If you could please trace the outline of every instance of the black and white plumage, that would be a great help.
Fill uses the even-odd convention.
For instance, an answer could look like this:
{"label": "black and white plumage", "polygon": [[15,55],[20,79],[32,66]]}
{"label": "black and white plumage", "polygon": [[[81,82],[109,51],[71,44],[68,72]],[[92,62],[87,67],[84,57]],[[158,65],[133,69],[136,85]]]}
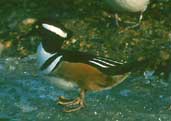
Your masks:
{"label": "black and white plumage", "polygon": [[[116,71],[115,71],[118,66],[122,66],[124,63],[116,61],[113,60],[108,58],[100,57],[85,53],[81,52],[77,52],[65,50],[60,50],[62,51],[59,51],[55,54],[51,54],[50,56],[46,54],[46,55],[48,59],[41,65],[40,69],[43,71],[48,69],[48,72],[46,73],[50,73],[57,68],[59,64],[63,61],[66,61],[74,63],[82,63],[90,65],[98,69],[104,73],[109,75],[113,75],[121,73]],[[40,44],[40,47],[42,47],[42,44]],[[46,51],[45,53],[47,53]]]}
{"label": "black and white plumage", "polygon": [[[73,62],[77,63],[79,62],[83,63],[88,64],[97,68],[103,72],[107,74],[115,74],[114,71],[116,67],[123,64],[122,62],[115,61],[109,58],[101,57],[96,56],[91,54],[80,52],[71,51],[67,50],[62,50],[59,48],[63,45],[58,46],[60,42],[58,44],[58,40],[56,40],[57,44],[51,41],[53,40],[42,40],[44,41],[40,43],[37,50],[38,54],[38,64],[41,70],[48,74],[52,72],[62,60],[65,61]],[[57,37],[60,37],[60,39],[64,39],[67,38],[67,33],[60,28],[57,27],[53,25],[45,23],[42,23],[41,25],[42,29],[44,29],[43,31],[46,31],[46,33],[51,32]],[[56,46],[53,51],[53,46],[56,44]],[[45,32],[41,35],[43,36],[44,35],[46,36]],[[49,45],[47,44],[48,42],[49,44]],[[47,50],[45,49],[46,47],[47,49]],[[51,39],[50,37],[49,39]]]}
{"label": "black and white plumage", "polygon": [[39,45],[37,50],[38,56],[38,65],[40,69],[41,72],[46,76],[48,80],[52,81],[60,87],[64,86],[65,88],[67,87],[71,88],[72,87],[78,86],[80,89],[80,95],[79,97],[72,101],[67,100],[64,98],[59,98],[59,104],[63,105],[65,107],[76,105],[76,108],[73,108],[65,110],[65,112],[70,112],[78,110],[84,107],[84,96],[86,91],[98,91],[112,88],[112,87],[117,85],[127,78],[129,74],[129,69],[124,67],[128,67],[124,63],[118,62],[108,58],[101,57],[86,53],[76,51],[66,50],[61,49],[62,44],[64,40],[69,38],[70,37],[68,33],[61,28],[54,26],[54,25],[43,22],[39,27],[41,36],[42,37],[42,41]]}
{"label": "black and white plumage", "polygon": [[[39,31],[42,37],[42,39],[46,39],[45,40],[41,40],[43,41],[39,44],[37,51],[38,55],[38,66],[40,67],[54,55],[55,55],[58,50],[62,46],[63,40],[58,42],[59,41],[54,41],[54,39],[61,39],[59,40],[67,38],[67,33],[60,28],[53,25],[42,22],[38,24],[39,28]],[[48,66],[44,71],[44,73],[50,73],[56,65],[57,64],[61,57],[57,58],[55,58],[54,62],[50,63],[50,65],[48,65]],[[48,35],[50,36],[47,36]],[[43,37],[44,36],[46,37]]]}

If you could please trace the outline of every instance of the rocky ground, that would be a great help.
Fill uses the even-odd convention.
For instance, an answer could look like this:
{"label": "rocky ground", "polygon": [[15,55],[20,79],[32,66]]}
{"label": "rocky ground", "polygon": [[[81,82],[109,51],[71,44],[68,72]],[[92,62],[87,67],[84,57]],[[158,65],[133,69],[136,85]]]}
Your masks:
{"label": "rocky ground", "polygon": [[[152,0],[147,10],[144,14],[143,20],[140,26],[136,28],[128,29],[126,28],[130,25],[122,22],[120,24],[120,28],[116,27],[115,21],[113,17],[114,13],[102,0],[77,0],[73,1],[69,0],[41,0],[16,0],[18,1],[10,0],[0,0],[0,57],[0,121],[52,121],[56,120],[69,121],[81,120],[90,121],[98,120],[111,121],[170,121],[171,102],[170,87],[171,83],[169,78],[168,77],[171,68],[171,26],[170,22],[171,18],[171,0]],[[74,97],[78,94],[74,92],[69,93],[56,88],[56,86],[50,83],[38,75],[38,70],[36,66],[36,49],[40,39],[40,35],[29,34],[33,28],[32,24],[36,21],[45,18],[51,18],[55,19],[73,32],[73,36],[63,44],[63,49],[75,50],[112,58],[116,60],[121,60],[125,61],[134,60],[140,61],[144,60],[148,60],[144,67],[142,72],[133,73],[127,80],[117,87],[110,90],[99,93],[88,93],[86,97],[87,103],[87,107],[84,109],[75,113],[65,114],[61,112],[62,108],[56,104],[57,96],[64,95],[67,97]],[[134,22],[138,20],[139,15],[137,14],[120,13],[120,17],[125,21]]]}

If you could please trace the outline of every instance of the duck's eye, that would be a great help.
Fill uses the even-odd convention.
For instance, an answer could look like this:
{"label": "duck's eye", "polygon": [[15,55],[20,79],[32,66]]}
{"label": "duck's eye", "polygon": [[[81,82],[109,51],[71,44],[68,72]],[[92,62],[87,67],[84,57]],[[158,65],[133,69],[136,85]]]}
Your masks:
{"label": "duck's eye", "polygon": [[58,35],[63,38],[66,38],[67,37],[67,33],[63,31],[63,30],[58,27],[44,23],[43,22],[42,27]]}

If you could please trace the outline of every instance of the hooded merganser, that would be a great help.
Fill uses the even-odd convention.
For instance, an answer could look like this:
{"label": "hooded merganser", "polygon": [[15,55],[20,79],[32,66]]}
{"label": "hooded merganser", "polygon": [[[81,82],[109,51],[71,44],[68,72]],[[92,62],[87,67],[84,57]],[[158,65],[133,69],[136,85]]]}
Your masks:
{"label": "hooded merganser", "polygon": [[101,57],[86,53],[73,51],[62,49],[61,48],[63,41],[71,37],[69,34],[68,30],[63,28],[59,28],[59,26],[55,24],[51,24],[43,22],[42,22],[39,27],[40,33],[42,37],[42,41],[39,45],[37,50],[38,56],[38,65],[41,71],[45,77],[49,80],[54,83],[59,87],[65,89],[72,89],[76,87],[80,87],[80,94],[77,98],[73,100],[69,100],[63,97],[64,96],[59,97],[59,99],[58,104],[59,104],[65,107],[64,112],[71,112],[76,111],[84,107],[85,105],[85,93],[88,91],[99,91],[112,88],[113,87],[117,85],[126,79],[130,73],[129,71],[130,70],[125,68],[125,63],[115,61],[109,58]]}
{"label": "hooded merganser", "polygon": [[[138,26],[141,22],[143,18],[143,13],[147,8],[147,7],[150,2],[150,0],[105,0],[106,3],[110,5],[112,9],[116,12],[132,12],[132,13],[139,12],[140,12],[140,15],[138,23],[135,25],[134,26],[134,27]],[[119,25],[119,21],[121,21],[121,20],[118,15],[117,13],[115,14],[116,24],[118,27]]]}

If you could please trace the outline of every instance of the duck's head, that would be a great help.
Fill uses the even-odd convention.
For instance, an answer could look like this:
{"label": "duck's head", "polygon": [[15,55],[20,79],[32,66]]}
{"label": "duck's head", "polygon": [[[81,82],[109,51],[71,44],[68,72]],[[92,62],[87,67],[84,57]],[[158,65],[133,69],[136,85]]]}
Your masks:
{"label": "duck's head", "polygon": [[42,21],[36,22],[35,28],[39,31],[37,31],[41,39],[43,47],[45,50],[46,51],[50,53],[54,53],[61,49],[62,43],[63,45],[64,40],[69,39],[71,36],[71,32],[58,22],[54,21],[53,22],[49,21],[44,21],[46,20]]}
{"label": "duck's head", "polygon": [[[38,61],[38,66],[41,67],[47,60],[48,59],[59,52],[64,41],[65,40],[70,38],[71,36],[71,32],[64,27],[63,25],[59,24],[59,22],[53,21],[54,22],[47,20],[49,21],[42,20],[44,21],[40,21],[36,22],[34,26],[36,31],[35,33],[39,35],[41,39],[41,43],[39,45],[37,49]],[[51,72],[52,67],[56,65],[52,64],[48,70],[46,70],[46,74],[47,73]],[[60,56],[59,57],[60,59]]]}

